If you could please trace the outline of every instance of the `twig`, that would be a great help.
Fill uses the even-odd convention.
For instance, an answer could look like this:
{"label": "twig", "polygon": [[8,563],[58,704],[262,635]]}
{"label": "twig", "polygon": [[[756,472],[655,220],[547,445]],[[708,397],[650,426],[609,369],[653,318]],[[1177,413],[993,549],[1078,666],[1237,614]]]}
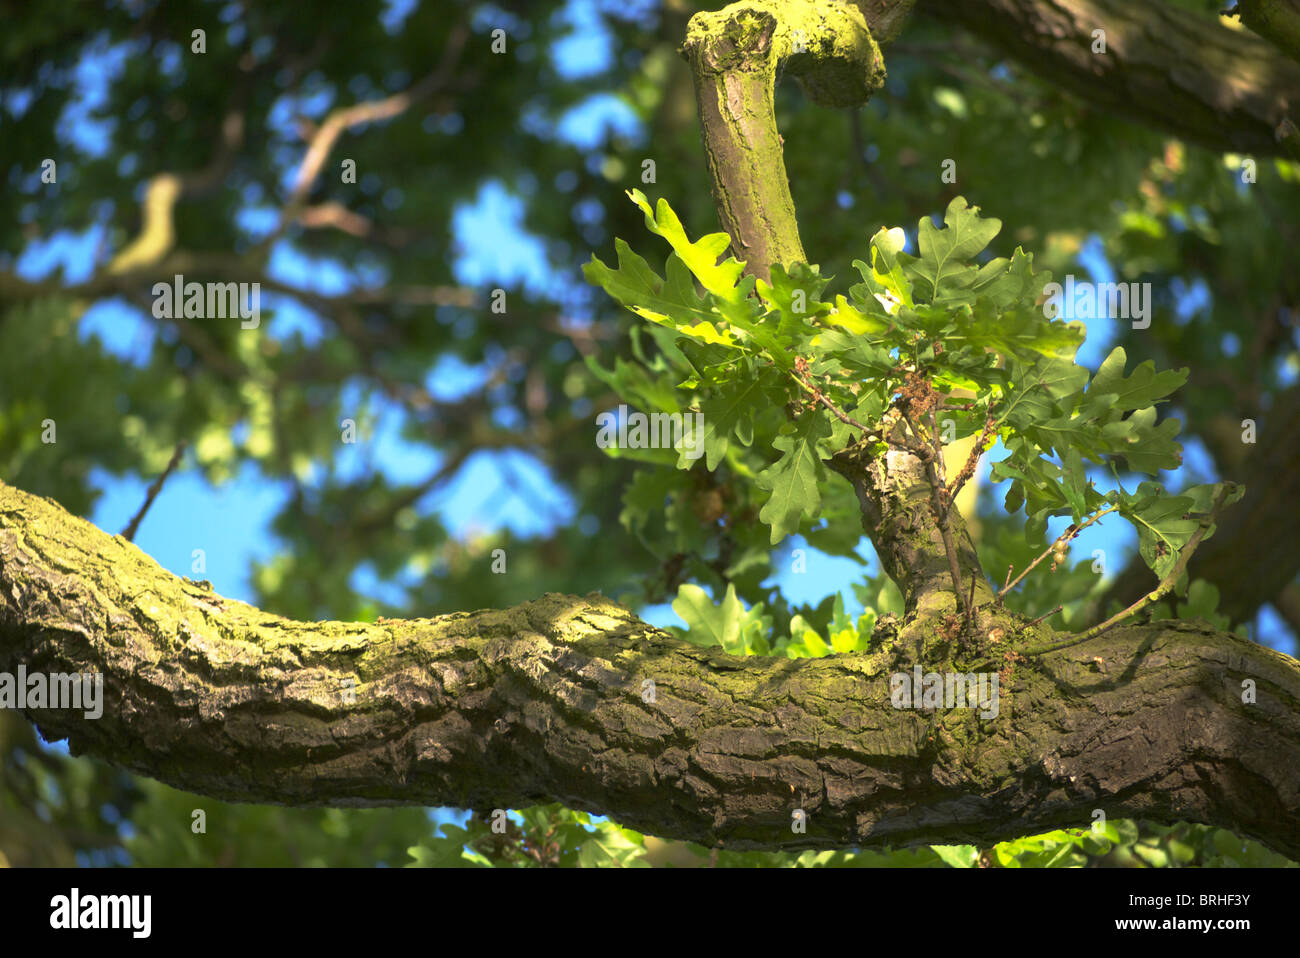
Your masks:
{"label": "twig", "polygon": [[187,442],[183,439],[178,442],[170,459],[164,470],[148,489],[144,503],[121,534],[128,541],[132,541],[143,519],[161,490],[165,481],[178,464]]}
{"label": "twig", "polygon": [[925,468],[931,492],[930,505],[944,545],[956,600],[966,621],[973,621],[971,607],[967,604],[965,592],[962,588],[962,578],[952,535],[948,513],[944,506],[943,496],[946,491],[935,467],[935,455],[932,449],[926,447],[915,425],[905,412],[902,417],[918,443],[917,454]]}
{"label": "twig", "polygon": [[861,431],[864,436],[874,441],[880,441],[876,430],[872,430],[841,411],[823,394],[821,390],[806,381],[805,376],[801,371],[791,372],[792,379],[813,396],[814,400],[819,402],[841,421]]}
{"label": "twig", "polygon": [[963,485],[974,474],[989,434],[995,425],[995,421],[992,416],[988,416],[981,433],[970,453],[966,462],[954,482],[950,491],[950,503],[955,500]]}
{"label": "twig", "polygon": [[1097,513],[1077,528],[1072,526],[1064,533],[1053,541],[1044,552],[1031,562],[1021,574],[1011,581],[998,593],[996,598],[1000,601],[1009,592],[1013,589],[1038,565],[1056,550],[1058,543],[1067,542],[1076,537],[1084,529],[1098,520],[1103,516],[1119,509],[1118,505],[1112,505]]}
{"label": "twig", "polygon": [[469,33],[468,27],[462,23],[452,28],[445,43],[440,60],[434,71],[409,89],[385,98],[334,110],[315,131],[311,143],[296,172],[291,193],[281,212],[280,220],[272,235],[276,240],[301,213],[308,193],[336,142],[345,130],[364,123],[387,119],[401,114],[413,104],[432,94],[445,85],[454,75]]}
{"label": "twig", "polygon": [[1029,625],[1035,625],[1054,615],[1062,610],[1063,606],[1058,604],[1054,609],[1030,621]]}
{"label": "twig", "polygon": [[1182,575],[1192,554],[1213,526],[1215,517],[1232,487],[1228,485],[1221,490],[1208,513],[1201,517],[1199,527],[1179,552],[1178,559],[1156,588],[1128,607],[1092,629],[1066,642],[1027,650],[1023,655],[1038,655],[1070,647],[1095,637],[1107,631],[1148,605],[1158,601],[1172,590]]}

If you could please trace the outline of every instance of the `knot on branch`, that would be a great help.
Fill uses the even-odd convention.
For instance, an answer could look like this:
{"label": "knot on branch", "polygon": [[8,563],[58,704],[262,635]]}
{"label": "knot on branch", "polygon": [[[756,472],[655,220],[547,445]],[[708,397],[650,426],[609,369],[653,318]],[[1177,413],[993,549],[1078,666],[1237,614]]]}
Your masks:
{"label": "knot on branch", "polygon": [[714,74],[743,73],[767,74],[773,81],[779,69],[797,78],[807,95],[821,106],[846,107],[861,105],[885,82],[884,60],[859,7],[841,0],[783,0],[744,0],[717,11],[701,11],[691,18],[682,52],[699,69]]}

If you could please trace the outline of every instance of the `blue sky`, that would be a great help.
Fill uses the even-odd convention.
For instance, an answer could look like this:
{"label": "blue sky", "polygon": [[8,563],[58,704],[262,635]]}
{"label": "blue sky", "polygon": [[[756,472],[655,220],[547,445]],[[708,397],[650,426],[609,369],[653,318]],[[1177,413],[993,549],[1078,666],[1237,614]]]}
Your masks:
{"label": "blue sky", "polygon": [[[191,575],[190,543],[202,542],[208,558],[206,576],[222,594],[253,602],[248,570],[252,560],[268,561],[278,550],[268,526],[291,492],[286,484],[265,479],[250,466],[219,488],[184,469],[170,479],[136,536],[137,544],[175,574]],[[420,503],[421,508],[436,511],[456,535],[508,526],[519,535],[545,534],[556,523],[573,520],[575,505],[534,457],[514,451],[477,454],[456,480]],[[473,202],[458,208],[452,223],[458,254],[453,266],[457,281],[480,289],[520,285],[531,293],[556,296],[569,284],[547,267],[543,239],[523,229],[524,200],[498,182],[486,182]],[[438,456],[401,440],[402,409],[379,399],[374,433],[341,451],[337,466],[347,475],[375,467],[394,481],[420,481],[438,466]],[[573,32],[546,52],[562,75],[576,80],[605,68],[612,55],[611,41],[597,10],[617,6],[621,15],[636,14],[641,4],[572,0],[559,15]],[[632,111],[614,96],[596,94],[574,106],[548,133],[585,150],[596,150],[612,132],[636,140],[645,135]],[[86,278],[104,238],[98,225],[79,235],[61,233],[26,248],[17,266],[23,276],[39,279],[60,268],[70,283]],[[158,331],[155,323],[119,301],[97,303],[83,318],[78,335],[98,337],[111,352],[141,363]],[[269,272],[283,282],[330,294],[385,281],[382,275],[364,274],[341,262],[308,259],[283,240],[275,245]],[[824,556],[796,540],[807,556],[807,573],[794,575],[787,560],[777,580],[791,601],[815,604],[830,592],[842,591],[851,614],[861,609],[848,586],[862,571],[853,561]],[[85,111],[101,100],[104,79],[122,69],[123,53],[104,46],[77,72],[80,97],[68,107],[77,143],[92,153],[102,153],[111,123],[86,122]],[[100,471],[91,480],[103,493],[90,518],[103,529],[119,531],[139,507],[151,477],[117,478]],[[1121,569],[1136,541],[1128,524],[1117,521],[1090,527],[1072,548],[1075,562],[1089,556],[1094,548],[1106,549],[1109,569]],[[295,335],[315,343],[328,327],[309,310],[267,293],[262,304],[275,313],[264,334],[283,339]],[[452,396],[473,387],[484,374],[484,365],[445,360],[427,379],[440,396]],[[1093,318],[1078,361],[1094,370],[1114,342],[1115,321]],[[273,227],[277,211],[264,197],[252,197],[238,221],[251,241]],[[1205,451],[1195,441],[1187,446],[1185,468],[1164,478],[1170,487],[1211,478]],[[1081,273],[1101,282],[1116,279],[1094,236],[1080,254]],[[503,481],[503,466],[543,497],[548,506],[541,516]],[[364,568],[353,581],[365,594],[396,598]],[[390,30],[400,29],[411,2],[390,2],[384,21]],[[1263,639],[1275,641],[1284,634],[1275,615],[1267,609],[1259,622]],[[1179,311],[1186,315],[1208,301],[1205,289],[1186,289]],[[682,624],[666,605],[646,609],[646,618],[657,625]],[[334,105],[327,95],[293,107],[316,117]],[[1094,477],[1100,488],[1109,488],[1111,479],[1099,470]],[[294,111],[286,108],[273,115],[282,124]],[[1069,522],[1064,517],[1051,525],[1055,534]],[[493,17],[485,15],[478,26],[486,32]],[[622,201],[616,186],[611,185],[611,202]],[[863,539],[861,554],[871,556],[871,545]],[[1004,455],[999,445],[988,458]]]}

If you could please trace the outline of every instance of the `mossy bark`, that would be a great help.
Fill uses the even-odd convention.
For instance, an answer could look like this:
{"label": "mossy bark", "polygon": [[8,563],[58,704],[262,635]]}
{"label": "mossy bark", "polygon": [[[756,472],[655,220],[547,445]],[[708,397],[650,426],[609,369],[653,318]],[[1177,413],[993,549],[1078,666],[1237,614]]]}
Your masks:
{"label": "mossy bark", "polygon": [[1256,33],[1273,43],[1276,47],[1293,60],[1300,62],[1300,0],[1238,0],[1236,7],[1243,23]]}
{"label": "mossy bark", "polygon": [[[57,504],[0,483],[0,671],[99,672],[106,678],[103,716],[89,721],[78,710],[27,710],[48,739],[67,738],[74,754],[89,754],[183,789],[228,800],[274,804],[354,806],[405,804],[510,808],[557,800],[652,834],[735,848],[798,848],[929,842],[992,842],[1057,826],[1087,827],[1096,808],[1109,815],[1209,822],[1249,834],[1292,858],[1300,855],[1300,669],[1294,659],[1188,622],[1118,630],[1041,660],[1006,664],[997,718],[981,719],[975,710],[908,710],[891,708],[889,674],[901,664],[899,647],[819,659],[738,658],[679,643],[604,597],[549,595],[511,609],[376,623],[295,622],[256,609],[169,574],[133,545],[67,513]],[[792,814],[801,807],[808,816],[806,835],[791,831]],[[1256,683],[1257,702],[1241,703],[1245,679]]]}
{"label": "mossy bark", "polygon": [[[1048,80],[1093,105],[1214,150],[1265,156],[1300,157],[1300,150],[1290,132],[1300,125],[1300,64],[1282,53],[1294,36],[1294,3],[1239,3],[1245,23],[1268,10],[1270,43],[1247,32],[1227,29],[1202,13],[1167,3],[1137,3],[1121,0],[929,0],[919,8],[944,22],[957,24]],[[1097,30],[1104,31],[1105,53],[1094,52]]]}
{"label": "mossy bark", "polygon": [[768,280],[771,266],[805,261],[783,158],[782,140],[775,121],[774,86],[779,69],[797,77],[816,102],[833,106],[859,106],[884,82],[884,61],[861,12],[852,5],[832,0],[755,0],[692,16],[682,51],[692,66],[705,150],[721,224],[732,238],[734,255],[747,263],[752,274]]}

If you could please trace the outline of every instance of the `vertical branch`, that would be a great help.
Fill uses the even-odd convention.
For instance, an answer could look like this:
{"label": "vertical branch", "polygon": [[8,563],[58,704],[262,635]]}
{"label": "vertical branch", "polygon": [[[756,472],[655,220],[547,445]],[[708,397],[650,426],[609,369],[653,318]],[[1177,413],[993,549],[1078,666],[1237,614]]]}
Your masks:
{"label": "vertical branch", "polygon": [[915,423],[905,414],[903,418],[916,440],[914,451],[922,461],[930,488],[930,507],[942,540],[951,576],[954,595],[966,623],[973,623],[973,602],[968,602],[962,586],[962,579],[952,527],[946,487],[941,472],[943,459],[938,434],[934,427],[934,414],[932,409],[929,414],[932,428],[930,432],[931,445],[927,446]]}
{"label": "vertical branch", "polygon": [[840,107],[862,104],[884,83],[884,61],[859,8],[840,0],[751,0],[732,4],[720,11],[697,13],[691,18],[682,52],[691,65],[706,155],[719,217],[737,258],[746,261],[748,273],[767,280],[772,265],[807,261],[799,234],[774,108],[774,88],[778,69],[797,77],[816,103]]}
{"label": "vertical branch", "polygon": [[805,261],[774,112],[774,85],[778,56],[772,44],[777,25],[776,17],[765,12],[752,23],[738,19],[728,22],[720,35],[692,28],[684,50],[691,61],[706,157],[721,226],[731,236],[733,254],[746,263],[751,274],[769,281],[771,265]]}
{"label": "vertical branch", "polygon": [[[749,275],[770,280],[771,265],[805,261],[774,111],[774,85],[778,70],[795,77],[816,103],[840,108],[861,105],[884,83],[884,63],[872,30],[882,24],[882,36],[893,37],[912,0],[882,0],[869,4],[829,0],[742,0],[716,12],[699,12],[691,18],[682,52],[691,65],[705,150],[719,217]],[[936,609],[927,597],[950,591],[943,581],[951,577],[951,590],[968,623],[973,621],[976,591],[991,593],[960,515],[952,515],[935,450],[920,440],[904,445],[912,455],[877,457],[867,449],[868,426],[852,423],[865,438],[827,464],[852,482],[861,504],[864,528],[875,542],[884,567],[906,594],[910,608]],[[913,505],[927,480],[934,524],[920,523]],[[849,419],[802,377],[796,376],[798,384],[845,422]],[[962,585],[961,567],[973,570],[971,599]]]}

